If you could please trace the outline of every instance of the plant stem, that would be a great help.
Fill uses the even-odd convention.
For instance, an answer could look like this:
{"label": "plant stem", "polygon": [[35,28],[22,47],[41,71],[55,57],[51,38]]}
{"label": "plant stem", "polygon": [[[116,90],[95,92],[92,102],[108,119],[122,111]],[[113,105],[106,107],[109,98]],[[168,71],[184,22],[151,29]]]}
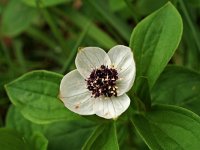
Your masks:
{"label": "plant stem", "polygon": [[54,13],[59,15],[63,17],[67,17],[74,25],[78,27],[82,30],[84,30],[84,28],[83,24],[88,24],[86,23],[91,22],[90,28],[89,29],[87,35],[88,33],[88,36],[100,44],[104,47],[108,49],[110,49],[110,47],[112,47],[118,43],[107,33],[100,28],[94,23],[90,21],[92,20],[91,19],[87,17],[82,14],[81,13],[69,8],[68,9],[64,11],[59,9],[54,8],[53,11]]}
{"label": "plant stem", "polygon": [[63,54],[66,55],[67,48],[65,42],[61,33],[58,29],[55,23],[55,22],[52,17],[46,9],[43,9],[42,12],[44,17],[48,24],[51,29],[51,30],[58,42],[61,47]]}
{"label": "plant stem", "polygon": [[128,42],[131,34],[131,29],[127,24],[123,23],[123,21],[119,19],[120,18],[114,15],[115,14],[110,13],[108,9],[105,8],[105,5],[103,5],[102,1],[86,0],[91,6],[92,7],[94,7],[96,11],[98,11],[101,15],[101,16],[105,18],[106,20],[121,36],[122,37],[127,41],[125,42]]}
{"label": "plant stem", "polygon": [[3,53],[4,51],[4,55],[6,59],[6,63],[7,63],[9,70],[10,68],[9,72],[10,70],[10,75],[11,77],[14,76],[15,70],[14,72],[14,67],[12,61],[11,54],[10,56],[10,51],[9,50],[3,42],[1,42]]}
{"label": "plant stem", "polygon": [[134,13],[134,8],[132,4],[129,0],[124,0],[124,1],[129,9],[134,20],[136,24],[140,21],[139,20],[135,12]]}
{"label": "plant stem", "polygon": [[21,41],[19,41],[15,40],[14,43],[15,55],[20,66],[20,70],[22,73],[26,72],[26,64],[23,53],[22,49],[22,45]]}
{"label": "plant stem", "polygon": [[78,48],[82,42],[88,31],[90,24],[90,22],[88,22],[88,23],[85,27],[81,34],[80,35],[80,36],[77,41],[75,45],[70,53],[70,54],[65,64],[64,63],[62,70],[61,68],[61,73],[63,74],[69,70],[69,68],[71,65],[76,54]]}
{"label": "plant stem", "polygon": [[179,0],[179,3],[186,18],[186,22],[187,21],[189,26],[191,29],[191,33],[193,34],[194,40],[195,41],[198,48],[199,53],[200,51],[200,45],[199,41],[200,41],[197,34],[195,27],[190,17],[186,7],[185,6],[184,2],[181,0]]}
{"label": "plant stem", "polygon": [[94,144],[95,140],[101,135],[105,128],[106,127],[102,125],[98,125],[93,131],[89,138],[87,140],[82,147],[81,150],[86,150],[91,149],[92,144]]}

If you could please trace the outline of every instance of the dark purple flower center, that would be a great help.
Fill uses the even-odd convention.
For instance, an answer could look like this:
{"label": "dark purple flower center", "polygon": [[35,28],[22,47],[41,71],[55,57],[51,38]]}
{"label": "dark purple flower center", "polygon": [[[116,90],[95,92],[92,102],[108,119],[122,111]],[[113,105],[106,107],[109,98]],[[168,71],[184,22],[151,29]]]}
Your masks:
{"label": "dark purple flower center", "polygon": [[101,67],[97,69],[94,69],[91,73],[89,77],[86,81],[87,81],[87,89],[92,92],[92,94],[95,98],[101,96],[109,97],[113,96],[117,96],[117,89],[116,82],[118,78],[118,74],[116,69],[110,68],[107,67],[109,66],[101,65]]}

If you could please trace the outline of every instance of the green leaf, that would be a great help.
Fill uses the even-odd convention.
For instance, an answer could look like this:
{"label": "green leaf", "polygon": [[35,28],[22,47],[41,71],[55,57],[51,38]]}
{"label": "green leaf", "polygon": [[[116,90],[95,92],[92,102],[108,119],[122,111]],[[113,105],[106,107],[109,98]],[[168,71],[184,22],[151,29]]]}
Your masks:
{"label": "green leaf", "polygon": [[89,138],[85,144],[83,148],[83,150],[91,150],[89,149],[96,150],[111,150],[109,149],[115,150],[119,150],[118,139],[117,140],[116,127],[115,122],[108,124],[106,124],[102,125],[96,128],[96,129]]}
{"label": "green leaf", "polygon": [[68,149],[75,150],[80,150],[81,148],[84,144],[87,139],[95,128],[96,124],[93,123],[95,122],[87,121],[89,120],[83,118],[83,119],[76,121],[66,121],[58,122],[51,124],[47,131],[46,130],[46,135],[49,141],[48,150],[57,150],[55,149],[64,150]]}
{"label": "green leaf", "polygon": [[149,82],[150,90],[154,84],[158,77],[173,55],[180,41],[182,33],[182,22],[181,17],[178,12],[173,5],[169,2],[160,9],[150,15],[143,20],[137,25],[133,31],[130,42],[130,47],[133,49],[136,62],[137,73],[136,77],[145,76],[148,78]]}
{"label": "green leaf", "polygon": [[34,133],[31,137],[28,137],[30,138],[26,140],[30,140],[30,141],[29,145],[33,148],[31,149],[38,150],[47,150],[48,145],[48,141],[46,137],[41,133],[37,132],[38,133]]}
{"label": "green leaf", "polygon": [[69,120],[78,119],[80,116],[73,113],[66,108],[65,108],[63,103],[57,98],[59,93],[59,88],[60,82],[62,78],[62,75],[47,71],[42,70],[44,71],[33,71],[26,74],[20,77],[14,81],[10,83],[5,86],[7,93],[12,103],[18,107],[20,107],[22,113],[24,117],[33,122],[41,124],[46,123],[50,123],[55,121],[64,120]]}
{"label": "green leaf", "polygon": [[30,7],[27,6],[18,0],[10,0],[6,8],[3,13],[2,18],[2,22],[1,31],[3,35],[10,36],[15,36],[19,34],[28,28],[28,27],[32,22],[35,17],[36,17],[37,13],[36,9],[34,9]]}
{"label": "green leaf", "polygon": [[30,6],[37,7],[37,6],[41,7],[45,7],[57,5],[62,3],[66,3],[72,1],[70,0],[22,0],[23,2]]}
{"label": "green leaf", "polygon": [[186,150],[195,150],[199,149],[200,145],[200,120],[199,116],[198,116],[192,112],[182,108],[173,106],[162,105],[159,105],[152,107],[152,111],[145,114],[138,114],[133,116],[132,121],[132,122],[139,133],[145,142],[149,147],[150,149],[154,150],[175,150],[179,149]]}
{"label": "green leaf", "polygon": [[96,125],[97,124],[92,121],[90,121],[84,118],[78,119],[80,120],[66,121],[60,121],[50,124],[36,124],[24,118],[21,113],[19,108],[13,106],[9,109],[8,114],[6,120],[6,126],[7,128],[11,128],[16,130],[23,134],[24,136],[28,141],[31,146],[34,150],[43,150],[47,149],[47,143],[48,145],[48,149],[50,150],[54,150],[59,148],[59,150],[64,150],[67,148],[65,147],[72,149],[81,149],[84,143],[90,135]]}
{"label": "green leaf", "polygon": [[44,126],[36,124],[33,123],[23,117],[19,109],[20,108],[14,107],[12,104],[11,107],[10,107],[6,117],[6,127],[9,128],[14,129],[19,132],[23,134],[23,135],[27,140],[33,149],[36,150],[40,149],[41,150],[46,150],[47,148],[48,141],[44,135],[42,133],[45,131],[46,127],[47,126]]}
{"label": "green leaf", "polygon": [[21,134],[14,130],[4,128],[0,128],[0,146],[1,150],[23,150],[21,149],[26,150],[30,150],[30,147],[29,147],[27,142]]}
{"label": "green leaf", "polygon": [[87,150],[91,149],[92,145],[98,137],[99,136],[101,135],[105,127],[106,126],[100,125],[98,126],[97,126],[93,132],[85,143],[82,148],[82,150]]}
{"label": "green leaf", "polygon": [[191,110],[200,115],[200,108],[199,110],[200,102],[200,74],[198,73],[183,67],[173,66],[168,66],[161,75],[157,81],[151,92],[153,101],[155,103],[165,104],[169,104],[181,106]]}
{"label": "green leaf", "polygon": [[135,93],[136,91],[137,95],[142,102],[144,103],[145,107],[146,110],[150,110],[151,106],[151,98],[150,91],[148,83],[148,79],[144,77],[139,77],[137,82],[140,83],[136,85],[138,85],[135,89]]}

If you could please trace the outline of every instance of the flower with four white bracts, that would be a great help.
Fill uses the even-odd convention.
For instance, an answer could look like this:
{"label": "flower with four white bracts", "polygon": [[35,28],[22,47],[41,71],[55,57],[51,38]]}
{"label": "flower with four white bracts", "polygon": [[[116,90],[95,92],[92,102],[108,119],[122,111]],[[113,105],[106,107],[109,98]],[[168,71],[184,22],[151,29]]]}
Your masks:
{"label": "flower with four white bracts", "polygon": [[96,47],[86,47],[81,49],[78,53],[76,57],[75,62],[77,69],[70,72],[64,76],[61,82],[60,87],[60,98],[68,109],[78,114],[83,115],[91,115],[95,114],[99,116],[107,119],[116,118],[120,115],[129,107],[130,103],[130,99],[125,92],[129,91],[133,84],[135,77],[136,71],[135,64],[132,52],[130,48],[122,45],[117,45],[109,50],[108,54],[100,48]]}

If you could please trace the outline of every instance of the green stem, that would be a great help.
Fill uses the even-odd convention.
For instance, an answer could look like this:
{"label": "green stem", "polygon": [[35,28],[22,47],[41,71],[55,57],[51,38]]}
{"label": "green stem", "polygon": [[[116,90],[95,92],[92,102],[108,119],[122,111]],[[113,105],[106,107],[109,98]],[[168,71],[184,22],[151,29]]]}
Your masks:
{"label": "green stem", "polygon": [[82,30],[84,30],[84,26],[82,25],[88,24],[86,23],[91,22],[91,24],[87,34],[88,34],[88,36],[97,42],[104,47],[108,49],[111,47],[112,47],[117,44],[117,42],[111,38],[109,34],[108,34],[100,28],[87,17],[81,14],[81,13],[69,8],[67,10],[63,10],[56,8],[54,8],[52,9],[54,13],[59,15],[65,18],[67,17],[73,24]]}
{"label": "green stem", "polygon": [[92,145],[95,141],[101,134],[105,128],[105,126],[101,125],[100,125],[96,127],[90,136],[84,144],[81,149],[82,150],[87,150],[91,149]]}
{"label": "green stem", "polygon": [[55,23],[55,22],[49,12],[45,9],[42,10],[43,15],[49,26],[52,32],[59,43],[60,47],[61,46],[63,54],[66,55],[67,48],[65,42],[61,33],[58,29]]}
{"label": "green stem", "polygon": [[134,7],[130,1],[131,0],[124,0],[124,1],[129,9],[134,20],[136,24],[140,21],[139,20],[134,10]]}
{"label": "green stem", "polygon": [[104,3],[101,1],[87,0],[88,4],[89,4],[97,11],[101,14],[101,16],[105,18],[106,20],[121,36],[122,37],[128,42],[131,34],[131,30],[129,26],[128,25],[123,23],[123,21],[118,18],[120,17],[116,17],[114,14],[110,13],[110,11],[104,7],[106,6],[102,4]]}
{"label": "green stem", "polygon": [[15,42],[14,40],[15,55],[20,66],[20,71],[24,73],[26,70],[26,64],[23,54],[22,47],[22,43],[21,42],[16,40]]}
{"label": "green stem", "polygon": [[8,67],[10,70],[11,71],[10,76],[14,76],[14,71],[15,73],[14,68],[12,61],[12,60],[9,49],[8,49],[4,43],[2,42],[1,42],[3,53],[4,51],[4,55],[6,59],[6,64],[7,62]]}
{"label": "green stem", "polygon": [[191,29],[191,33],[192,33],[197,46],[200,53],[200,44],[199,39],[197,34],[197,30],[196,32],[195,27],[190,17],[186,7],[185,6],[184,2],[181,0],[179,0],[179,3],[186,18],[186,22],[187,21],[189,26]]}
{"label": "green stem", "polygon": [[88,23],[85,27],[81,34],[80,35],[80,36],[77,41],[70,54],[65,64],[64,63],[62,70],[61,68],[61,73],[63,74],[69,70],[69,68],[71,65],[76,54],[78,48],[82,42],[88,31],[90,24],[90,22],[88,22]]}

